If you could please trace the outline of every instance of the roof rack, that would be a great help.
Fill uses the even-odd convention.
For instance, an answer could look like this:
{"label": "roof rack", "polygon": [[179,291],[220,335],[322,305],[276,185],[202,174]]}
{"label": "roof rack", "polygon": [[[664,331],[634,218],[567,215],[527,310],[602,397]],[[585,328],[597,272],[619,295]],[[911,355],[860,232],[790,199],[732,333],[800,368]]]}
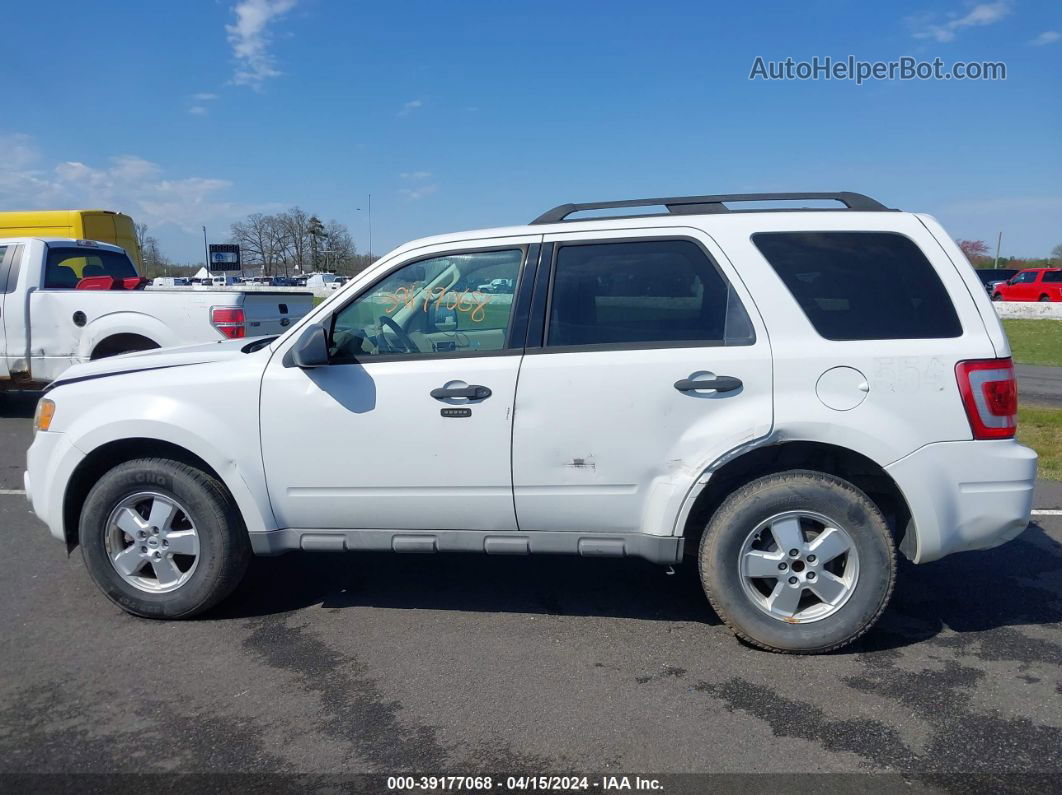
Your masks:
{"label": "roof rack", "polygon": [[[769,193],[727,194],[639,199],[608,202],[572,203],[557,206],[536,218],[531,224],[544,224],[564,222],[570,214],[583,211],[646,206],[665,206],[670,214],[677,215],[777,211],[783,208],[732,210],[726,206],[727,202],[814,200],[835,200],[845,205],[844,211],[885,211],[890,209],[866,195],[852,192],[810,192],[806,193]],[[821,209],[833,212],[833,208],[799,208],[804,209]],[[598,220],[599,216],[592,219],[575,219],[580,220]]]}

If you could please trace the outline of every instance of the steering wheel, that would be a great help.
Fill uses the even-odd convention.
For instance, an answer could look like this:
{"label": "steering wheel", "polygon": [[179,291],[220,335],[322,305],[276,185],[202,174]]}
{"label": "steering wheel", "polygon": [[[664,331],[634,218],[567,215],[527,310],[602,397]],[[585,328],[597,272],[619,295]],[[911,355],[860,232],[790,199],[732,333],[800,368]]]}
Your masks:
{"label": "steering wheel", "polygon": [[[410,353],[419,353],[419,349],[415,343],[401,326],[394,321],[391,317],[385,315],[379,317],[379,322],[381,326],[386,326],[392,330],[402,346],[403,352]],[[383,339],[383,332],[381,328],[381,339]]]}

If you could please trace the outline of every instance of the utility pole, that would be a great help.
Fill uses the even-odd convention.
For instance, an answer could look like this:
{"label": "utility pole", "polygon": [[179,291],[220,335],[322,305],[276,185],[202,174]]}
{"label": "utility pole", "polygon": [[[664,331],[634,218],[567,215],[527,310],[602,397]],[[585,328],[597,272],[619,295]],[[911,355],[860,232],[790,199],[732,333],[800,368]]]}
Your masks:
{"label": "utility pole", "polygon": [[207,234],[205,225],[202,226],[204,248],[205,266],[209,274],[210,271],[210,266],[208,250],[207,238]]}
{"label": "utility pole", "polygon": [[1000,230],[997,240],[997,246],[994,266],[995,270],[999,268],[999,260],[1001,243],[1002,233]]}
{"label": "utility pole", "polygon": [[371,265],[372,257],[372,227],[371,204],[371,192],[368,195],[367,211],[368,221],[368,251],[370,263]]}

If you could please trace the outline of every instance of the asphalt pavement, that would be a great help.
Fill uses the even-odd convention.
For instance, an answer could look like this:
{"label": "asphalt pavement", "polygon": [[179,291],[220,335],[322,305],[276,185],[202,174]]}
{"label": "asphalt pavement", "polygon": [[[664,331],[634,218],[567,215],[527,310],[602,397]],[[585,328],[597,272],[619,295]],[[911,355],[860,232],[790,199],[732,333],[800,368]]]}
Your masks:
{"label": "asphalt pavement", "polygon": [[[167,623],[132,618],[105,600],[90,582],[77,551],[70,557],[29,511],[20,486],[33,400],[0,398],[0,772],[468,773],[493,770],[532,773],[900,773],[903,786],[1029,788],[1022,774],[1062,774],[1062,516],[1040,515],[1020,538],[993,551],[960,554],[926,566],[903,565],[892,605],[876,628],[854,646],[824,657],[779,656],[753,650],[736,641],[712,612],[689,565],[675,572],[637,560],[298,554],[256,561],[236,594],[201,620]],[[1060,484],[1040,484],[1037,507],[1060,508]]]}
{"label": "asphalt pavement", "polygon": [[1050,406],[1062,406],[1062,367],[1038,366],[1017,364],[1015,368],[1019,384],[1019,397],[1022,402]]}

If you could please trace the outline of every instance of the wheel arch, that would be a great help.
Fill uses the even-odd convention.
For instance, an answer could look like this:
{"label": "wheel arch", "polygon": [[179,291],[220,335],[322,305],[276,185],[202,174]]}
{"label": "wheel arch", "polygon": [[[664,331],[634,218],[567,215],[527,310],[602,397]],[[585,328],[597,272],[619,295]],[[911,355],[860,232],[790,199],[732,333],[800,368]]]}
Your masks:
{"label": "wheel arch", "polygon": [[79,520],[84,503],[92,487],[103,474],[122,463],[139,458],[168,458],[201,470],[218,481],[234,501],[247,526],[263,526],[267,522],[241,480],[238,484],[230,477],[226,477],[200,455],[177,443],[159,438],[131,437],[106,442],[92,449],[77,465],[68,479],[63,493],[62,508],[62,528],[68,551],[78,545]]}
{"label": "wheel arch", "polygon": [[117,332],[104,337],[98,341],[92,349],[89,355],[89,360],[95,360],[123,353],[155,349],[161,347],[159,343],[152,339],[141,334],[122,332]]}
{"label": "wheel arch", "polygon": [[815,441],[795,440],[755,447],[728,461],[712,471],[700,491],[691,494],[684,507],[678,530],[685,539],[686,554],[695,554],[701,536],[712,516],[729,494],[749,482],[763,476],[794,469],[812,470],[842,478],[863,491],[881,510],[900,549],[907,557],[913,557],[915,537],[909,504],[898,484],[882,466],[862,453],[837,445]]}
{"label": "wheel arch", "polygon": [[106,314],[91,321],[83,330],[78,345],[78,357],[84,361],[89,360],[96,349],[104,340],[120,335],[130,335],[152,341],[158,347],[166,347],[180,344],[180,340],[173,329],[157,318],[140,312],[128,311],[121,311]]}

